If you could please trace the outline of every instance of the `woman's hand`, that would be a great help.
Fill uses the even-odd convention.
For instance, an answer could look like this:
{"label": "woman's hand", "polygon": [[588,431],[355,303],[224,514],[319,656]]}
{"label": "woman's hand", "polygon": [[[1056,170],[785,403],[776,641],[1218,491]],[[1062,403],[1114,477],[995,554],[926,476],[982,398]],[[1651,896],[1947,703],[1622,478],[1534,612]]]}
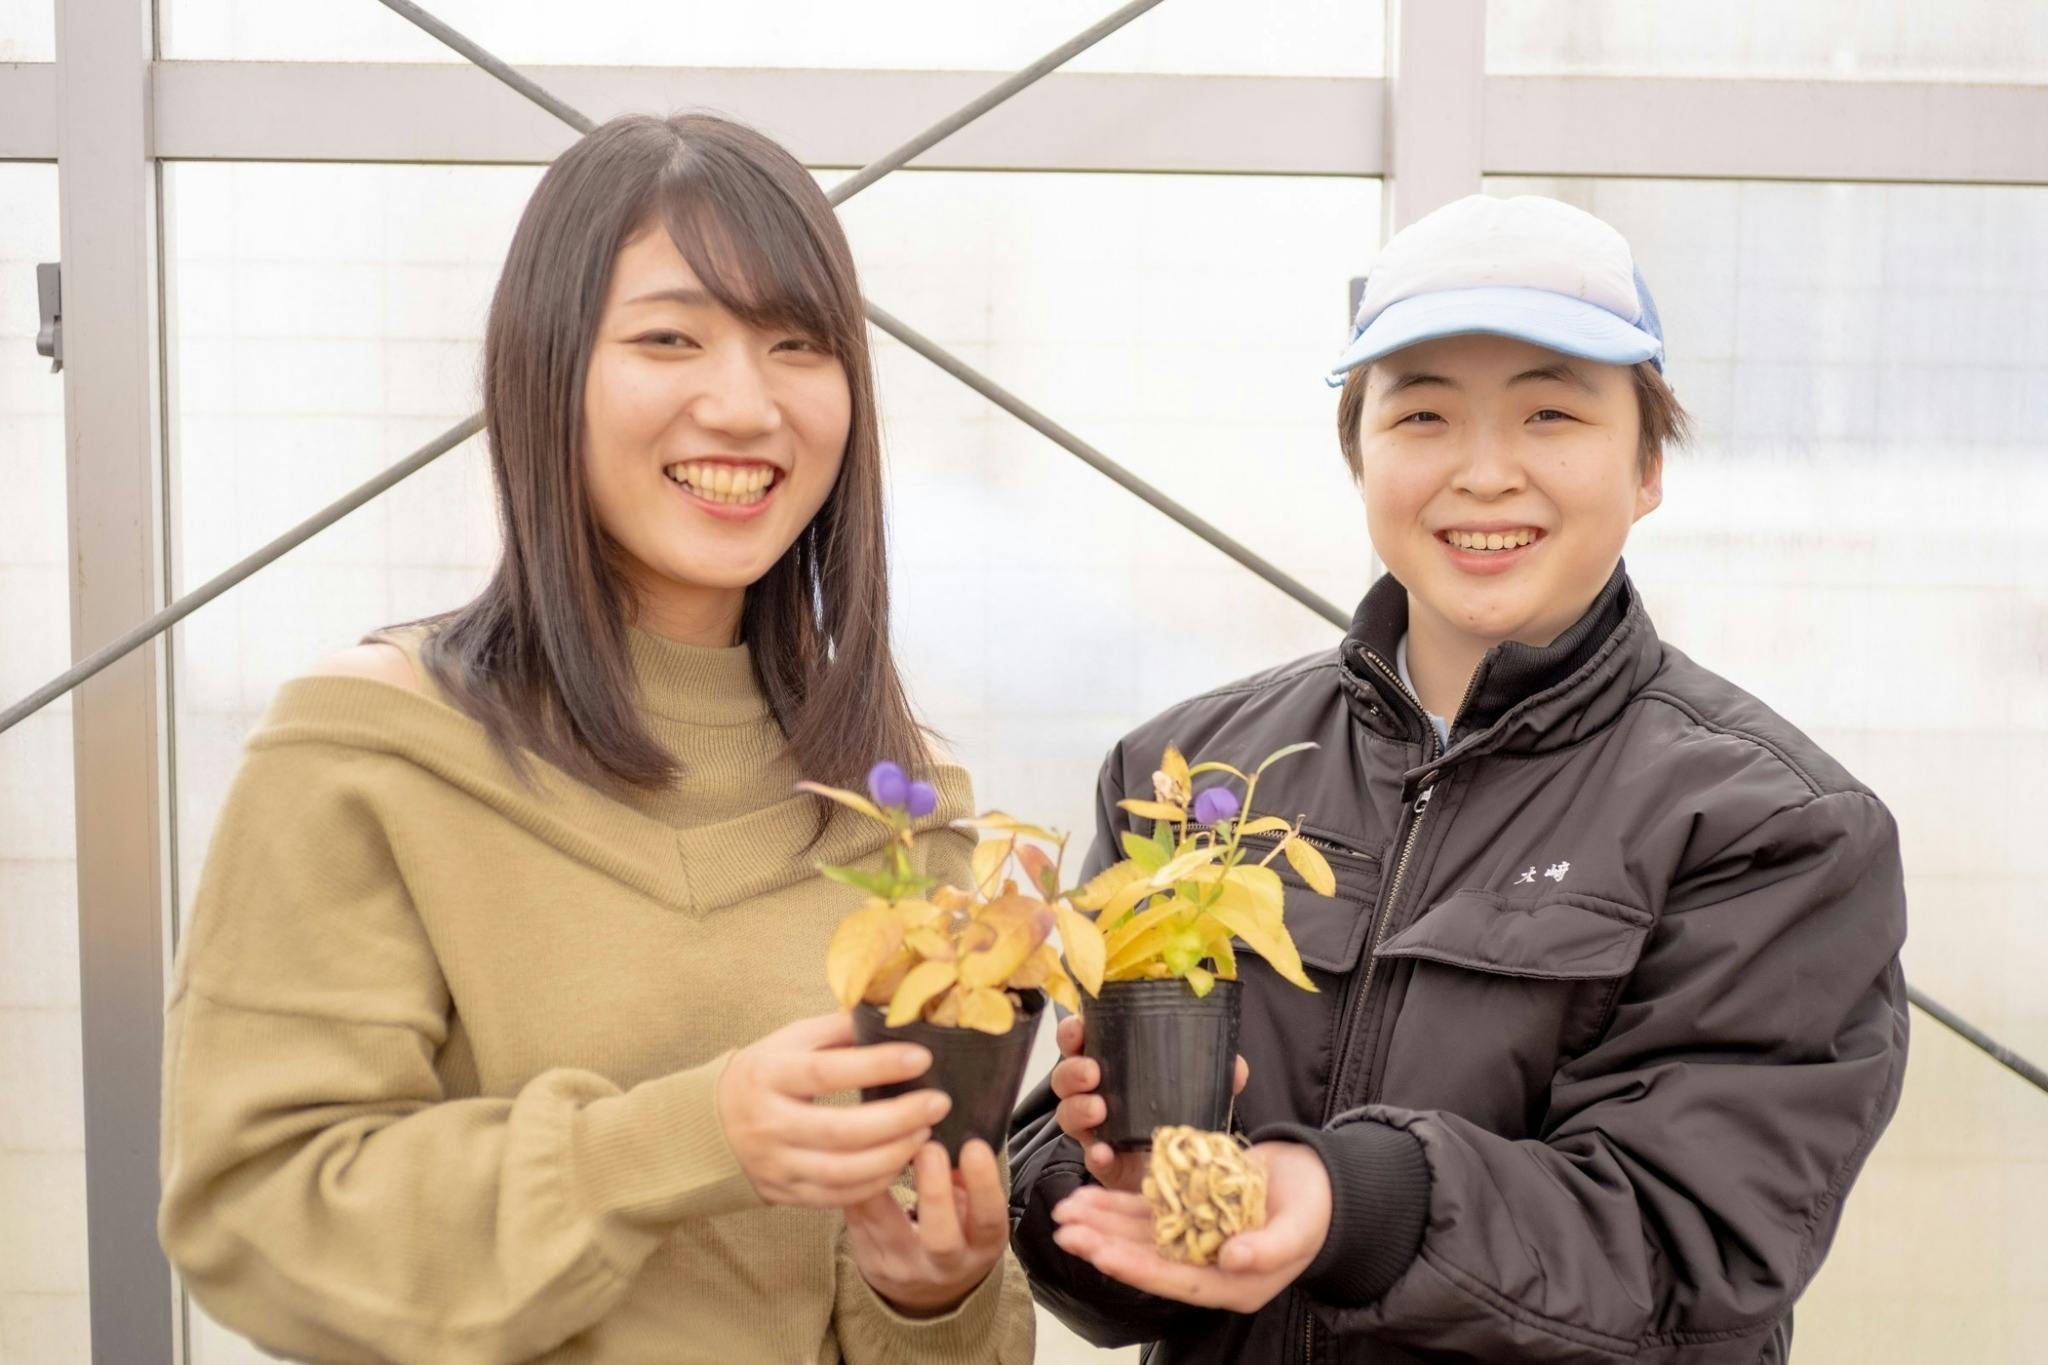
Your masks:
{"label": "woman's hand", "polygon": [[[1096,1140],[1096,1128],[1107,1119],[1107,1102],[1095,1093],[1102,1080],[1097,1062],[1082,1055],[1085,1034],[1083,1016],[1071,1015],[1060,1022],[1055,1035],[1063,1060],[1056,1065],[1050,1077],[1051,1088],[1059,1101],[1055,1116],[1061,1131],[1081,1146],[1086,1167],[1097,1182],[1116,1191],[1137,1192],[1150,1158],[1145,1151],[1118,1153],[1108,1144]],[[1241,1055],[1237,1058],[1232,1094],[1242,1093],[1249,1076],[1248,1064]]]}
{"label": "woman's hand", "polygon": [[907,1316],[936,1316],[952,1309],[982,1282],[1003,1253],[1008,1237],[1007,1195],[996,1158],[986,1143],[976,1138],[964,1146],[958,1171],[950,1170],[945,1149],[936,1142],[926,1144],[915,1156],[917,1208],[913,1221],[886,1190],[844,1210],[851,1250],[864,1279],[889,1303]]}
{"label": "woman's hand", "polygon": [[1215,1267],[1200,1267],[1167,1261],[1154,1247],[1151,1210],[1143,1196],[1090,1186],[1079,1189],[1054,1208],[1057,1244],[1110,1277],[1147,1292],[1194,1305],[1246,1313],[1257,1312],[1300,1276],[1321,1251],[1330,1229],[1331,1195],[1327,1170],[1313,1149],[1298,1143],[1272,1142],[1255,1145],[1250,1152],[1265,1163],[1268,1174],[1268,1220],[1265,1227],[1233,1236],[1222,1244]]}
{"label": "woman's hand", "polygon": [[853,1107],[812,1104],[817,1095],[914,1079],[930,1069],[930,1053],[914,1044],[886,1044],[854,1048],[851,1015],[836,1012],[793,1022],[736,1052],[717,1081],[717,1108],[728,1141],[753,1187],[767,1203],[842,1208],[886,1192],[952,1104],[943,1092],[927,1089]]}

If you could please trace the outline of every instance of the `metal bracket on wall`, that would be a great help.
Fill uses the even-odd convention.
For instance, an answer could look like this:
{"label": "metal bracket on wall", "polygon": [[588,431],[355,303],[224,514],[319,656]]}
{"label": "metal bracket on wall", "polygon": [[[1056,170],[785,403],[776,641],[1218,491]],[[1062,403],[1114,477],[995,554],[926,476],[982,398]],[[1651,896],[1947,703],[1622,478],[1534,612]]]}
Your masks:
{"label": "metal bracket on wall", "polygon": [[39,303],[39,324],[36,340],[37,354],[53,359],[52,373],[62,371],[61,265],[57,263],[39,263],[36,267],[37,291]]}

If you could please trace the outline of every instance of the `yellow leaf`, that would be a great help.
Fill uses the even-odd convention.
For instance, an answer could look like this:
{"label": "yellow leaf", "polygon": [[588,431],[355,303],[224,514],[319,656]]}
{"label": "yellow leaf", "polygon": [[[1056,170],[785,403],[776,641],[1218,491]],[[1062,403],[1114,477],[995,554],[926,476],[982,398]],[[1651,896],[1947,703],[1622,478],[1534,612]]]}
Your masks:
{"label": "yellow leaf", "polygon": [[[1132,883],[1143,881],[1148,874],[1146,869],[1133,859],[1113,864],[1093,878],[1075,893],[1071,899],[1077,908],[1091,912],[1101,910],[1115,893]],[[1157,848],[1143,840],[1150,847]]]}
{"label": "yellow leaf", "polygon": [[1189,967],[1184,976],[1197,998],[1206,997],[1214,987],[1216,977],[1200,966]]}
{"label": "yellow leaf", "polygon": [[1044,987],[1051,998],[1070,1013],[1080,1013],[1083,1009],[1081,998],[1072,980],[1063,973],[1057,973],[1049,977]]}
{"label": "yellow leaf", "polygon": [[1152,889],[1164,889],[1189,878],[1196,870],[1213,864],[1223,851],[1219,847],[1210,844],[1179,853],[1150,877],[1149,881]]}
{"label": "yellow leaf", "polygon": [[1107,957],[1105,937],[1097,924],[1063,902],[1055,907],[1059,933],[1066,960],[1076,981],[1092,995],[1099,994]]}
{"label": "yellow leaf", "polygon": [[1105,971],[1105,979],[1125,979],[1133,973],[1161,959],[1160,955],[1181,931],[1171,922],[1157,924],[1126,942],[1119,951],[1110,955]]}
{"label": "yellow leaf", "polygon": [[1016,841],[1011,838],[981,841],[975,848],[971,857],[971,870],[974,894],[982,896],[989,895],[996,877],[1008,860]]}
{"label": "yellow leaf", "polygon": [[1042,903],[1023,896],[1009,895],[989,904],[979,915],[975,929],[993,930],[993,937],[974,951],[963,952],[958,962],[959,979],[969,987],[998,987],[1044,943],[1050,932],[1055,918]]}
{"label": "yellow leaf", "polygon": [[906,931],[934,925],[944,916],[938,905],[926,900],[905,900],[896,902],[894,907]]}
{"label": "yellow leaf", "polygon": [[1253,864],[1242,864],[1228,870],[1222,879],[1226,884],[1238,886],[1250,895],[1260,914],[1262,922],[1272,931],[1278,932],[1283,921],[1284,887],[1279,875],[1269,868]]}
{"label": "yellow leaf", "polygon": [[796,789],[808,792],[854,810],[884,824],[890,823],[878,807],[865,797],[855,792],[806,781],[800,781],[795,784]]}
{"label": "yellow leaf", "polygon": [[956,989],[948,989],[938,996],[926,1016],[929,1022],[937,1026],[951,1028],[960,1026],[960,1003],[961,992]]}
{"label": "yellow leaf", "polygon": [[1178,823],[1186,819],[1186,814],[1183,809],[1153,800],[1127,799],[1118,802],[1119,808],[1142,817]]}
{"label": "yellow leaf", "polygon": [[959,1025],[995,1035],[1007,1033],[1015,1023],[1015,1011],[1007,994],[1003,990],[968,987],[960,991],[959,1012]]}
{"label": "yellow leaf", "polygon": [[1052,860],[1045,852],[1033,845],[1018,843],[1015,852],[1031,886],[1043,896],[1050,897],[1058,894],[1057,873]]}
{"label": "yellow leaf", "polygon": [[843,1008],[850,1008],[863,998],[874,975],[902,942],[903,926],[893,907],[883,903],[873,903],[843,920],[836,929],[825,959],[829,988]]}
{"label": "yellow leaf", "polygon": [[1058,954],[1051,944],[1043,944],[1028,957],[1023,964],[1009,974],[1007,985],[1017,989],[1043,988],[1051,976],[1060,971]]}
{"label": "yellow leaf", "polygon": [[970,908],[974,898],[967,892],[949,885],[936,888],[929,893],[929,898],[932,905],[942,912],[953,913],[964,911]]}
{"label": "yellow leaf", "polygon": [[1209,954],[1216,964],[1215,973],[1219,979],[1232,980],[1237,979],[1237,967],[1234,951],[1226,932],[1219,941],[1212,942],[1209,946]]}
{"label": "yellow leaf", "polygon": [[904,943],[926,961],[952,961],[956,955],[955,944],[943,934],[929,926],[911,930],[904,937]]}
{"label": "yellow leaf", "polygon": [[899,948],[882,966],[870,981],[862,997],[866,1003],[880,1007],[886,1006],[911,968],[920,960],[909,948]]}
{"label": "yellow leaf", "polygon": [[1248,775],[1230,764],[1217,761],[1205,761],[1194,766],[1190,771],[1190,777],[1203,775],[1210,772],[1219,771],[1227,773],[1243,781],[1249,781]]}
{"label": "yellow leaf", "polygon": [[1330,898],[1335,895],[1336,884],[1333,872],[1327,861],[1319,851],[1299,837],[1291,837],[1283,842],[1282,849],[1289,863],[1314,892]]}
{"label": "yellow leaf", "polygon": [[1105,932],[1105,949],[1108,959],[1116,959],[1133,939],[1149,931],[1187,907],[1187,902],[1175,898],[1167,897],[1155,901],[1153,905],[1125,922]]}
{"label": "yellow leaf", "polygon": [[1287,820],[1274,816],[1266,816],[1241,824],[1238,832],[1241,837],[1291,830],[1292,826]]}
{"label": "yellow leaf", "polygon": [[954,963],[928,961],[918,965],[908,973],[891,1001],[886,1019],[888,1026],[899,1027],[916,1019],[931,1000],[955,984],[957,973]]}
{"label": "yellow leaf", "polygon": [[1047,829],[1020,821],[1000,811],[992,811],[972,819],[965,819],[954,822],[956,827],[1038,838],[1057,844],[1061,836]]}
{"label": "yellow leaf", "polygon": [[1166,749],[1162,761],[1161,769],[1178,790],[1187,790],[1191,782],[1189,764],[1185,758],[1175,746],[1169,744]]}
{"label": "yellow leaf", "polygon": [[1239,887],[1227,883],[1216,904],[1208,907],[1208,913],[1220,921],[1256,952],[1285,979],[1296,986],[1314,992],[1317,988],[1305,975],[1298,952],[1284,930],[1269,931],[1251,897]]}

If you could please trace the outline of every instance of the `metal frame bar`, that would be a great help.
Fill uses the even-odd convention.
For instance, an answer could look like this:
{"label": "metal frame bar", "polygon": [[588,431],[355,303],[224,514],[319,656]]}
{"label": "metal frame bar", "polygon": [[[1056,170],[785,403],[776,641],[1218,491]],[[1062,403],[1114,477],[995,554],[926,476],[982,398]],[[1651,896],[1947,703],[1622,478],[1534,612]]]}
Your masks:
{"label": "metal frame bar", "polygon": [[[155,38],[152,0],[67,0],[57,11],[55,84],[66,363],[64,369],[73,650],[81,653],[114,635],[162,601],[163,571],[158,167],[149,156],[149,81]],[[73,718],[87,1230],[92,1344],[97,1359],[142,1362],[168,1359],[178,1332],[177,1294],[155,1235],[163,999],[170,939],[168,642],[129,653],[74,696]]]}
{"label": "metal frame bar", "polygon": [[[2048,185],[2048,87],[1916,82],[1489,76],[1450,71],[1417,29],[1447,31],[1466,0],[1452,0],[1446,11],[1411,5],[1389,29],[1389,79],[1057,73],[920,159],[927,168],[1371,175],[1392,171],[1396,191],[1431,164],[1394,140],[1419,136],[1443,151],[1468,139],[1471,105],[1438,128],[1412,117],[1431,91],[1413,80],[1404,95],[1393,87],[1420,62],[1441,67],[1445,93],[1475,89],[1483,111],[1478,156],[1482,174]],[[484,71],[454,64],[173,61],[152,64],[153,157],[169,159],[546,164],[575,136],[542,108],[497,98]],[[722,108],[771,133],[809,166],[862,166],[898,127],[921,126],[989,89],[1001,73],[563,66],[529,68],[527,78],[592,116],[687,106]],[[58,140],[53,63],[0,64],[0,159],[54,159]],[[1410,118],[1398,133],[1384,119],[1396,99]]]}
{"label": "metal frame bar", "polygon": [[1480,190],[1484,172],[1485,0],[1432,0],[1426,4],[1390,5],[1388,27],[1388,175],[1383,193],[1383,213],[1388,236],[1440,205]]}

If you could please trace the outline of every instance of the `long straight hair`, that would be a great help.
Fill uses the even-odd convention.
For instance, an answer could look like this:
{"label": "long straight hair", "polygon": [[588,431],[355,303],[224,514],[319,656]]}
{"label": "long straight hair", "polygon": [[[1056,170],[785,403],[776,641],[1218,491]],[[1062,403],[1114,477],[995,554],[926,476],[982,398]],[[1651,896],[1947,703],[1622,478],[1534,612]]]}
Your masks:
{"label": "long straight hair", "polygon": [[666,230],[709,294],[749,325],[793,329],[814,338],[843,365],[852,398],[849,435],[837,482],[818,513],[763,577],[745,590],[740,626],[757,680],[804,776],[849,786],[880,757],[922,767],[931,761],[925,732],[912,715],[891,651],[878,425],[865,317],[850,249],[832,208],[807,171],[772,139],[720,117],[620,117],[590,132],[549,167],[522,215],[490,308],[484,354],[485,421],[504,542],[492,580],[472,602],[438,620],[422,659],[458,706],[481,722],[515,769],[529,752],[594,785],[657,789],[675,780],[678,764],[640,722],[627,638],[636,602],[587,495],[582,446],[586,376],[615,261],[623,245],[646,229]]}

